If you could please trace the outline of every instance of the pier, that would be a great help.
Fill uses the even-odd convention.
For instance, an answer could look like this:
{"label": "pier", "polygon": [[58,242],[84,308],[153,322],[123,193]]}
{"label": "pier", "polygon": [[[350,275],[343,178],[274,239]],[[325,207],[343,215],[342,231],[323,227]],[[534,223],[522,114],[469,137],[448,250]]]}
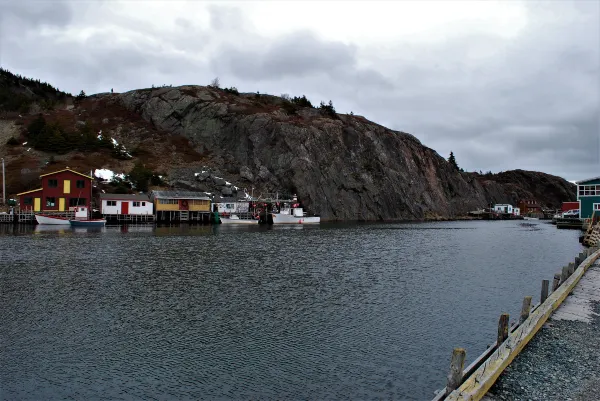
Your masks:
{"label": "pier", "polygon": [[[551,280],[543,280],[540,293],[540,302],[532,306],[532,296],[524,296],[520,318],[510,327],[509,316],[506,312],[499,317],[497,337],[495,342],[469,365],[465,368],[466,351],[461,348],[454,349],[451,357],[450,368],[445,388],[437,392],[434,401],[449,400],[470,400],[475,401],[482,400],[503,373],[540,330],[551,316],[556,320],[577,316],[581,309],[577,301],[584,298],[598,300],[597,292],[600,285],[599,265],[597,261],[600,256],[600,248],[592,247],[579,254],[574,261],[565,266]],[[487,400],[514,399],[514,397],[504,398],[494,398],[493,389]],[[562,304],[572,292],[579,295]],[[518,378],[512,381],[521,389]],[[589,269],[591,274],[582,280]],[[564,371],[563,375],[569,375],[569,371]],[[554,394],[552,387],[549,394]]]}

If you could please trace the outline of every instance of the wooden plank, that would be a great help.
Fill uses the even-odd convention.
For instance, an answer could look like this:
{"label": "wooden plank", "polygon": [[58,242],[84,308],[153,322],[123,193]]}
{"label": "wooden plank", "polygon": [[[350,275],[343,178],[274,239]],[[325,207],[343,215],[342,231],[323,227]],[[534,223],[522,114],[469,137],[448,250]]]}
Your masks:
{"label": "wooden plank", "polygon": [[569,273],[569,266],[567,265],[568,266],[563,266],[560,279],[560,284],[562,285],[567,280],[569,276],[568,271]]}
{"label": "wooden plank", "polygon": [[498,324],[497,343],[498,344],[502,344],[507,337],[508,337],[509,321],[509,314],[505,313],[504,313],[500,315],[500,316]]}
{"label": "wooden plank", "polygon": [[447,379],[446,391],[446,395],[448,395],[462,384],[463,371],[465,358],[466,358],[466,353],[465,349],[461,348],[454,348],[451,360],[450,369]]}
{"label": "wooden plank", "polygon": [[541,294],[540,303],[542,303],[547,299],[549,292],[549,280],[544,280],[542,281],[542,285]]}
{"label": "wooden plank", "polygon": [[562,274],[558,273],[554,275],[553,283],[552,292],[555,292],[558,288],[560,284],[560,279],[561,275]]}
{"label": "wooden plank", "polygon": [[522,306],[520,317],[520,323],[522,323],[528,318],[530,311],[532,297],[530,296],[526,296],[523,301]]}
{"label": "wooden plank", "polygon": [[576,264],[571,262],[571,263],[568,264],[568,276],[572,275],[576,268],[576,266],[579,266],[579,264]]}

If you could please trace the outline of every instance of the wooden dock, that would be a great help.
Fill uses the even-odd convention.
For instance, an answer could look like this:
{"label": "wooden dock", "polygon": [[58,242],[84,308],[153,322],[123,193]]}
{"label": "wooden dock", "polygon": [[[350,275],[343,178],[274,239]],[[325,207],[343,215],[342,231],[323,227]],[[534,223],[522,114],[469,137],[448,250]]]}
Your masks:
{"label": "wooden dock", "polygon": [[450,400],[454,401],[463,400],[476,401],[481,400],[506,368],[535,335],[554,311],[558,309],[566,298],[574,289],[586,272],[600,256],[600,249],[594,246],[579,254],[575,259],[574,263],[570,263],[562,268],[560,272],[555,274],[551,287],[549,280],[543,280],[540,295],[540,303],[531,307],[532,296],[526,296],[523,301],[522,308],[518,322],[509,328],[509,314],[503,313],[500,317],[498,323],[498,332],[496,342],[465,369],[464,365],[466,350],[457,347],[453,352],[446,387],[438,392],[433,401]]}

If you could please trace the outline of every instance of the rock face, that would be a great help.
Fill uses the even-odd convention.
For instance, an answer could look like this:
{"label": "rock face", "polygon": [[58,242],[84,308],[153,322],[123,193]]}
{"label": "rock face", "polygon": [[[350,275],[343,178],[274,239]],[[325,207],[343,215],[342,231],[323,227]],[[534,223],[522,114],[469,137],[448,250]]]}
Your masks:
{"label": "rock face", "polygon": [[189,138],[198,152],[209,157],[217,168],[235,175],[248,185],[268,191],[281,191],[298,194],[307,210],[321,215],[323,220],[370,220],[417,219],[437,217],[451,218],[485,206],[492,202],[516,203],[520,197],[534,197],[550,206],[558,206],[560,202],[575,199],[574,185],[560,178],[539,173],[513,172],[488,177],[472,173],[461,173],[452,168],[446,160],[408,133],[390,130],[358,116],[343,115],[327,116],[312,108],[300,108],[279,98],[262,95],[234,95],[215,88],[187,87],[136,90],[119,95],[119,99],[126,108],[139,114],[158,129]]}

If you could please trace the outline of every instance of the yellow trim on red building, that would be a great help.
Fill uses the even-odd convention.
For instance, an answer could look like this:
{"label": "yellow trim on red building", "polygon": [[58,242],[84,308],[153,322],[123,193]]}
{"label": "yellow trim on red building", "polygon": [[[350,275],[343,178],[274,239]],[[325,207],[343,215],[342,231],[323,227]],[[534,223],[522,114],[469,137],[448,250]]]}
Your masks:
{"label": "yellow trim on red building", "polygon": [[72,173],[80,175],[89,179],[93,179],[92,177],[82,173],[76,171],[69,168],[41,175],[40,174],[40,178],[50,175],[51,175],[66,171],[72,172]]}
{"label": "yellow trim on red building", "polygon": [[36,189],[20,193],[17,194],[17,196],[19,196],[35,192],[40,191],[44,190],[42,189],[44,188],[39,188],[37,189]]}

